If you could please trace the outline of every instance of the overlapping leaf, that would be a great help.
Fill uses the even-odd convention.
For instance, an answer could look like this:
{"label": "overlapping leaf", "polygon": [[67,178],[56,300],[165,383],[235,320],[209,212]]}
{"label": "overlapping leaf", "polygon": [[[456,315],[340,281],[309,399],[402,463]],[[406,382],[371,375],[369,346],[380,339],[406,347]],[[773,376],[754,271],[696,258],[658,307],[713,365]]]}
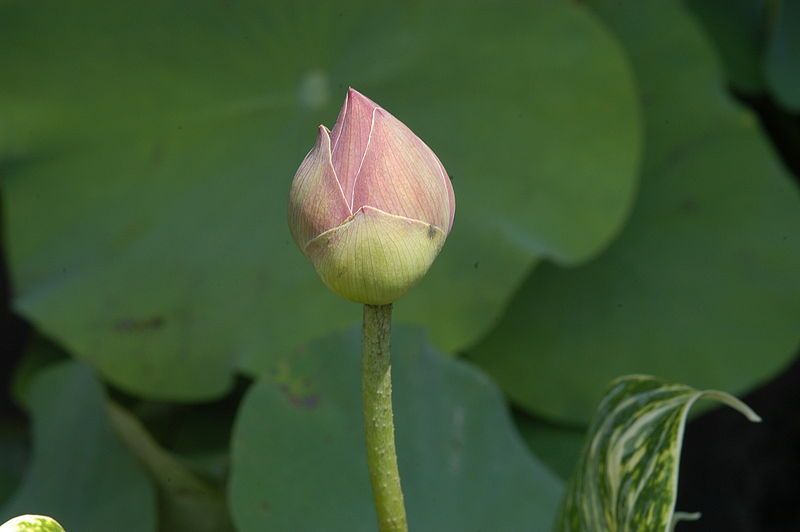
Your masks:
{"label": "overlapping leaf", "polygon": [[695,15],[715,44],[728,79],[732,86],[743,93],[756,94],[762,92],[764,83],[763,58],[764,43],[768,27],[767,20],[768,16],[766,2],[758,0],[686,0],[684,2]]}
{"label": "overlapping leaf", "polygon": [[533,453],[554,472],[561,478],[565,480],[569,479],[578,460],[585,436],[585,429],[558,426],[541,419],[535,418],[525,415],[516,415],[515,423],[521,435]]}
{"label": "overlapping leaf", "polygon": [[707,388],[743,391],[775,373],[795,354],[800,338],[800,196],[792,181],[761,133],[756,119],[731,101],[704,35],[678,2],[643,1],[634,3],[592,2],[625,46],[642,89],[646,132],[645,158],[640,196],[628,223],[618,239],[597,259],[572,271],[544,264],[523,284],[499,326],[473,350],[473,356],[521,406],[551,418],[578,424],[587,422],[606,382],[622,374],[645,372]]}
{"label": "overlapping leaf", "polygon": [[[233,441],[233,462],[230,499],[238,531],[284,530],[369,531],[376,529],[364,448],[359,375],[360,341],[356,333],[320,341],[280,362],[271,378],[257,383],[249,392],[238,416]],[[433,351],[418,332],[395,330],[392,374],[398,457],[411,530],[530,530],[548,530],[552,524],[561,492],[561,482],[528,453],[515,431],[498,390],[484,376],[467,365]]]}
{"label": "overlapping leaf", "polygon": [[775,0],[774,5],[774,13],[771,13],[770,28],[768,43],[766,48],[764,66],[766,79],[777,99],[785,106],[795,112],[800,112],[800,2],[796,0]]}
{"label": "overlapping leaf", "polygon": [[732,396],[718,391],[699,391],[684,385],[664,383],[651,377],[632,376],[619,379],[611,384],[593,420],[581,457],[569,486],[557,529],[566,532],[582,532],[588,530],[602,530],[610,532],[671,531],[676,518],[688,518],[687,514],[675,514],[678,471],[684,427],[689,410],[696,401],[703,398],[714,399],[738,410],[753,422],[761,419],[746,405]]}
{"label": "overlapping leaf", "polygon": [[348,83],[362,90],[406,122],[435,149],[454,178],[459,207],[454,231],[428,278],[398,307],[399,319],[429,326],[438,345],[454,350],[475,341],[497,317],[525,273],[540,256],[571,264],[595,254],[616,232],[629,208],[639,150],[636,101],[630,74],[617,45],[583,7],[572,2],[539,0],[504,7],[458,2],[378,3],[206,2],[86,3],[5,1],[0,8],[0,70],[13,73],[0,85],[0,161],[9,258],[18,310],[79,357],[90,361],[119,387],[152,397],[185,399],[215,396],[227,389],[234,366],[258,373],[295,345],[357,321],[357,308],[330,295],[291,243],[285,221],[287,191],[293,172],[313,142],[316,125],[333,123]]}
{"label": "overlapping leaf", "polygon": [[19,489],[0,513],[0,521],[21,514],[46,514],[58,520],[67,530],[85,532],[147,532],[156,530],[155,494],[149,480],[135,459],[119,440],[107,418],[103,391],[90,369],[77,363],[62,363],[43,370],[31,383],[26,393],[27,405],[32,416],[34,448],[29,469]]}
{"label": "overlapping leaf", "polygon": [[714,41],[730,81],[737,90],[747,94],[758,94],[767,89],[782,107],[783,106],[790,112],[800,112],[800,3],[795,0],[778,0],[767,2],[756,0],[685,0],[687,4],[696,15]]}
{"label": "overlapping leaf", "polygon": [[159,529],[174,531],[211,532],[228,532],[232,531],[223,494],[220,490],[191,472],[183,463],[161,447],[138,419],[121,406],[113,402],[109,402],[107,409],[109,420],[117,433],[146,469],[159,488]]}

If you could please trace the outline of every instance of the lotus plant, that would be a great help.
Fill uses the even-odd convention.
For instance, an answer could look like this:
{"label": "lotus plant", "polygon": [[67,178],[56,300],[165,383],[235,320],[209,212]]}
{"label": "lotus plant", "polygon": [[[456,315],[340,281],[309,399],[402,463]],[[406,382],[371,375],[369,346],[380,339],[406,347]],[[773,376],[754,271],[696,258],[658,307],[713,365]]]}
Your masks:
{"label": "lotus plant", "polygon": [[381,531],[408,530],[396,458],[391,395],[390,340],[392,304],[423,277],[440,251],[453,225],[455,210],[454,191],[445,169],[433,151],[405,125],[373,101],[351,87],[332,131],[319,125],[316,144],[303,160],[293,180],[289,200],[289,225],[294,241],[312,263],[323,282],[336,294],[364,305],[362,352],[362,392],[368,467]]}

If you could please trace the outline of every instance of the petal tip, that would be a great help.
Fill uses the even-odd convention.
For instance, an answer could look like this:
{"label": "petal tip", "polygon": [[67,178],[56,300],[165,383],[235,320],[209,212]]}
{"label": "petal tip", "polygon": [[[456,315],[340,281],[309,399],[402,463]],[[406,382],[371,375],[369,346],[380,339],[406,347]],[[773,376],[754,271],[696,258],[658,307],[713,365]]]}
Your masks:
{"label": "petal tip", "polygon": [[367,107],[371,108],[375,108],[382,109],[379,105],[359,91],[354,88],[351,85],[348,89],[346,99],[347,102],[352,102],[353,105],[358,105]]}
{"label": "petal tip", "polygon": [[317,145],[327,145],[330,150],[331,136],[331,131],[324,125],[320,124],[318,127]]}

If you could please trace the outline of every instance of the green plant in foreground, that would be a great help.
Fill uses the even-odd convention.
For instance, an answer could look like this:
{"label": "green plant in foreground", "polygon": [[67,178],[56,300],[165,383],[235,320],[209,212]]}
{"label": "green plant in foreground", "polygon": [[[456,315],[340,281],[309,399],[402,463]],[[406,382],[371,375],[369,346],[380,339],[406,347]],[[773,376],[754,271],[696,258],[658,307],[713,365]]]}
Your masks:
{"label": "green plant in foreground", "polygon": [[38,515],[24,515],[13,518],[0,526],[0,532],[64,532],[63,527],[56,521],[50,517]]}
{"label": "green plant in foreground", "polygon": [[557,532],[574,532],[596,530],[615,532],[641,531],[666,532],[673,530],[678,521],[699,519],[700,514],[676,512],[677,485],[683,434],[689,410],[700,399],[710,399],[734,408],[752,422],[760,422],[761,418],[745,404],[729,394],[714,390],[697,390],[683,384],[665,383],[648,376],[633,375],[617,379],[610,384],[590,426],[581,455],[569,485],[557,528]]}
{"label": "green plant in foreground", "polygon": [[444,168],[434,153],[407,127],[375,103],[351,88],[332,132],[320,125],[316,144],[303,161],[294,177],[289,200],[289,227],[296,243],[313,264],[324,283],[338,295],[364,305],[362,348],[362,392],[367,458],[380,531],[408,530],[396,456],[391,394],[390,340],[391,330],[391,304],[423,277],[441,249],[453,223],[455,208],[454,191]]}

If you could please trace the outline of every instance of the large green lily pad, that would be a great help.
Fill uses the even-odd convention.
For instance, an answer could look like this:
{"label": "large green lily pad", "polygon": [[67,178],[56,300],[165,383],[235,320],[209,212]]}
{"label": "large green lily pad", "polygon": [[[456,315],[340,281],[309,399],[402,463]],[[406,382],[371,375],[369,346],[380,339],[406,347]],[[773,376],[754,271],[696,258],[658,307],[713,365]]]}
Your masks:
{"label": "large green lily pad", "polygon": [[92,532],[147,532],[156,530],[156,505],[154,489],[140,465],[119,440],[107,417],[104,393],[90,368],[70,361],[43,369],[30,383],[25,396],[32,419],[34,444],[32,461],[19,489],[0,513],[0,522],[20,514],[45,514],[54,518],[69,531]]}
{"label": "large green lily pad", "polygon": [[764,138],[755,118],[733,103],[724,90],[720,72],[704,37],[678,2],[644,1],[634,3],[594,2],[603,18],[626,46],[642,89],[646,127],[646,148],[641,190],[634,211],[622,234],[600,258],[571,271],[546,264],[525,281],[499,326],[472,351],[474,360],[491,373],[516,402],[531,411],[570,423],[586,423],[607,382],[622,374],[643,372],[702,388],[741,391],[753,386],[780,369],[796,351],[800,338],[800,200],[797,189]]}
{"label": "large green lily pad", "polygon": [[435,149],[454,178],[458,204],[454,231],[428,278],[398,305],[399,320],[429,325],[437,344],[451,351],[472,343],[492,324],[529,268],[542,256],[571,264],[595,255],[616,233],[629,209],[639,151],[638,110],[631,76],[618,45],[583,7],[573,2],[540,0],[503,8],[452,1],[407,4],[366,2],[298,4],[294,2],[83,2],[80,6],[54,0],[46,2],[4,1],[0,7],[0,70],[11,73],[0,86],[0,165],[16,309],[75,354],[96,366],[111,382],[135,393],[165,399],[198,399],[222,394],[235,367],[259,373],[292,347],[357,321],[358,308],[329,294],[291,241],[285,221],[288,189],[294,170],[313,143],[317,123],[332,125],[350,83],[400,117]]}
{"label": "large green lily pad", "polygon": [[[360,394],[360,336],[356,332],[320,341],[278,363],[272,377],[254,384],[241,407],[234,432],[230,497],[235,524],[240,531],[282,530],[375,531],[376,523],[365,456]],[[417,331],[396,330],[393,345],[393,396],[399,466],[411,530],[548,530],[553,521],[562,490],[560,481],[530,454],[514,428],[499,390],[482,374],[466,364],[433,351]]]}

